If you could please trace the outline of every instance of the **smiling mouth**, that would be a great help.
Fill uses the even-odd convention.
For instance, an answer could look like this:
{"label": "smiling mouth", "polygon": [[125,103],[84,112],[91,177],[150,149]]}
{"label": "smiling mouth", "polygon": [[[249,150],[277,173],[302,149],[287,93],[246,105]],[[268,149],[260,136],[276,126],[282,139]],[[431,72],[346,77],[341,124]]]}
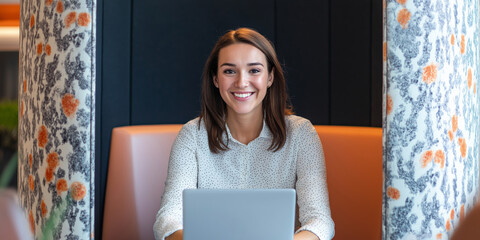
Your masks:
{"label": "smiling mouth", "polygon": [[234,96],[240,98],[246,98],[254,94],[254,92],[249,92],[251,93],[233,93]]}

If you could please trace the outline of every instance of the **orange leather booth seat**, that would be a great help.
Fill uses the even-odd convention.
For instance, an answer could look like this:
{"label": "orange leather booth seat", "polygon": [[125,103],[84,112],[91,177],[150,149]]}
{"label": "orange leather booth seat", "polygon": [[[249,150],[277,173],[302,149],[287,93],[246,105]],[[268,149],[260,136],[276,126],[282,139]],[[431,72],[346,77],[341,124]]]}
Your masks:
{"label": "orange leather booth seat", "polygon": [[[112,137],[105,202],[103,228],[103,239],[153,239],[153,225],[156,213],[159,208],[167,171],[170,149],[181,125],[150,125],[148,126],[131,126],[115,128],[112,133]],[[335,225],[335,239],[381,239],[382,201],[382,128],[327,126],[315,126],[323,145],[325,155],[327,171],[327,177],[332,215]]]}
{"label": "orange leather booth seat", "polygon": [[323,145],[327,171],[327,180],[329,193],[332,218],[335,223],[335,235],[334,239],[344,240],[349,239],[381,239],[382,213],[383,172],[382,165],[383,161],[382,156],[382,128],[360,127],[328,126],[315,126]]}

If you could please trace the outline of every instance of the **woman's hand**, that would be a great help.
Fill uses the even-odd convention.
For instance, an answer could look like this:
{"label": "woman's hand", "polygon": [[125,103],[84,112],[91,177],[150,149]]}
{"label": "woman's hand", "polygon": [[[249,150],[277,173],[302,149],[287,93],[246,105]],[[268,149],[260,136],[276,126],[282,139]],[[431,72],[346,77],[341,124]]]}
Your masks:
{"label": "woman's hand", "polygon": [[294,235],[294,240],[319,240],[319,239],[316,235],[309,231],[300,231],[300,232]]}
{"label": "woman's hand", "polygon": [[175,232],[169,236],[164,239],[166,240],[183,240],[183,230],[179,230]]}

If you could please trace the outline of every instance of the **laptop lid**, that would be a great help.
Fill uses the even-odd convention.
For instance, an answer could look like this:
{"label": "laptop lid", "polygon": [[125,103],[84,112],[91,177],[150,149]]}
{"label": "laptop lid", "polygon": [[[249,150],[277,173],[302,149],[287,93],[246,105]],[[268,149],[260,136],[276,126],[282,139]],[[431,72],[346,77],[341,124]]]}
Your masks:
{"label": "laptop lid", "polygon": [[264,240],[292,240],[294,232],[295,208],[295,202],[296,198],[294,189],[186,189],[183,193],[183,240],[247,240],[259,239]]}

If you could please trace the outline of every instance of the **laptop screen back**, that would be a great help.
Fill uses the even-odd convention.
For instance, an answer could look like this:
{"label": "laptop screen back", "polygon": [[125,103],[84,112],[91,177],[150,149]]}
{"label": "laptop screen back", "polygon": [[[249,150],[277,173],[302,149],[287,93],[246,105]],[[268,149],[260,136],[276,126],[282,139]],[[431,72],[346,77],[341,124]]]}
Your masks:
{"label": "laptop screen back", "polygon": [[183,191],[183,240],[201,240],[205,239],[214,240],[243,240],[247,239],[276,240],[292,240],[294,232],[295,206],[295,190],[291,189],[188,189]]}

